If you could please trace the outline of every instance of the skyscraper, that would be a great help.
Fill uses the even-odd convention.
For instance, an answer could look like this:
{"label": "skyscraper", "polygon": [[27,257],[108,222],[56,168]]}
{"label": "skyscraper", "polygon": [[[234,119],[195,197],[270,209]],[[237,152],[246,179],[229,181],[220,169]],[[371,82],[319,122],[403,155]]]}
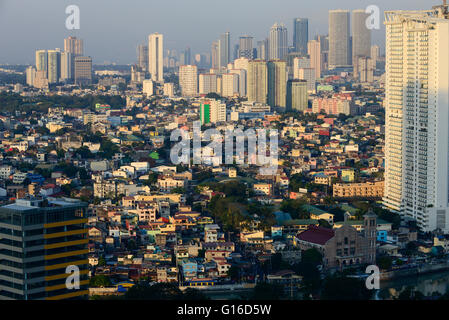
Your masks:
{"label": "skyscraper", "polygon": [[301,53],[303,55],[307,54],[307,44],[309,40],[308,33],[308,19],[306,18],[295,18],[293,22],[293,45],[295,52]]}
{"label": "skyscraper", "polygon": [[65,81],[73,79],[74,63],[74,59],[72,54],[68,52],[63,52],[61,53],[60,64],[60,71],[61,69],[60,75],[60,79],[61,81]]}
{"label": "skyscraper", "polygon": [[268,77],[268,104],[272,107],[277,107],[286,108],[286,95],[287,73],[287,65],[286,61],[280,60],[272,60],[267,63]]}
{"label": "skyscraper", "polygon": [[[0,285],[0,300],[57,300],[88,296],[88,243],[86,223],[87,223],[87,204],[78,201],[57,199],[44,201],[40,198],[31,197],[26,199],[19,199],[14,203],[0,207],[0,237],[2,244],[2,257],[0,261],[0,273],[2,277]],[[67,271],[67,266],[77,266],[80,277],[79,288],[69,289],[66,284],[67,277],[73,273]]]}
{"label": "skyscraper", "polygon": [[221,68],[226,67],[229,62],[231,62],[230,40],[230,34],[231,33],[227,32],[220,36],[220,38],[218,42],[219,58],[219,68]]}
{"label": "skyscraper", "polygon": [[77,56],[74,60],[74,64],[75,64],[74,68],[75,72],[74,79],[75,77],[75,83],[79,85],[91,84],[92,82],[92,58],[90,57]]}
{"label": "skyscraper", "polygon": [[216,41],[212,43],[211,48],[211,68],[214,69],[218,69],[219,67],[219,58],[220,60],[219,46],[218,41]]}
{"label": "skyscraper", "polygon": [[36,71],[41,71],[45,72],[45,76],[47,74],[48,66],[48,54],[46,50],[37,50],[36,53],[36,59],[35,61]]}
{"label": "skyscraper", "polygon": [[449,229],[449,128],[448,124],[449,114],[449,62],[448,58],[449,38],[448,5],[425,11],[385,11],[386,37],[386,94],[385,107],[386,111],[385,178],[385,189],[383,202],[386,207],[401,213],[405,217],[414,219],[424,232],[440,229],[447,233]]}
{"label": "skyscraper", "polygon": [[49,84],[53,84],[59,82],[60,76],[60,56],[61,52],[58,50],[48,50],[48,74],[47,72]]}
{"label": "skyscraper", "polygon": [[285,25],[275,23],[270,30],[269,39],[269,60],[274,60],[279,59],[284,60],[288,52],[288,45],[287,30]]}
{"label": "skyscraper", "polygon": [[163,74],[163,35],[158,33],[153,34],[149,35],[148,56],[149,57],[148,64],[148,70],[151,75],[151,80],[158,82],[163,82],[164,79]]}
{"label": "skyscraper", "polygon": [[73,54],[73,56],[82,56],[84,53],[83,41],[82,39],[78,39],[75,37],[69,37],[65,39],[64,40],[64,51]]}
{"label": "skyscraper", "polygon": [[355,59],[359,60],[357,62],[357,71],[358,73],[357,78],[363,83],[373,83],[374,81],[374,70],[375,68],[373,60],[369,57],[360,56]]}
{"label": "skyscraper", "polygon": [[287,82],[287,98],[286,100],[287,110],[292,110],[303,111],[308,108],[308,98],[307,81],[305,80],[294,79]]}
{"label": "skyscraper", "polygon": [[234,68],[235,70],[230,71],[233,72],[237,72],[239,73],[239,77],[240,95],[243,96],[247,96],[247,82],[249,66],[249,60],[245,58],[239,58],[234,61]]}
{"label": "skyscraper", "polygon": [[26,70],[26,82],[28,86],[34,86],[34,82],[36,75],[36,68],[32,66],[28,66]]}
{"label": "skyscraper", "polygon": [[350,16],[348,10],[330,10],[329,13],[329,68],[332,69],[340,67],[346,67],[350,66],[351,62],[350,41]]}
{"label": "skyscraper", "polygon": [[314,92],[316,88],[316,80],[315,69],[311,68],[299,68],[298,73],[298,79],[307,81],[307,86],[308,92]]}
{"label": "skyscraper", "polygon": [[239,53],[238,58],[242,58],[241,57],[249,59],[253,59],[253,37],[247,36],[243,36],[239,38]]}
{"label": "skyscraper", "polygon": [[293,59],[293,78],[296,79],[300,79],[299,74],[299,70],[303,68],[311,68],[311,60],[310,58],[302,57],[297,57]]}
{"label": "skyscraper", "polygon": [[206,95],[213,92],[216,93],[217,91],[217,75],[215,74],[199,74],[199,94],[204,94]]}
{"label": "skyscraper", "polygon": [[235,95],[239,95],[239,75],[236,73],[224,73],[222,76],[222,96],[225,97],[231,97]]}
{"label": "skyscraper", "polygon": [[308,42],[308,54],[310,58],[310,67],[314,69],[315,69],[315,71],[316,77],[321,78],[322,62],[321,45],[319,41],[317,40],[312,40]]}
{"label": "skyscraper", "polygon": [[380,56],[380,49],[378,45],[373,45],[371,48],[371,52],[370,57],[372,58],[375,68],[376,66],[376,64]]}
{"label": "skyscraper", "polygon": [[148,46],[143,44],[140,44],[137,48],[138,65],[142,70],[147,71],[148,69],[148,61],[149,63],[148,54]]}
{"label": "skyscraper", "polygon": [[267,73],[267,65],[266,61],[262,60],[253,60],[249,62],[248,67],[247,84],[248,102],[256,102],[267,103],[268,84]]}
{"label": "skyscraper", "polygon": [[354,10],[352,13],[352,52],[353,62],[354,64],[358,57],[370,57],[371,43],[371,30],[366,27],[366,21],[370,15],[361,9],[359,10]]}
{"label": "skyscraper", "polygon": [[267,60],[268,58],[268,39],[263,39],[265,40],[258,41],[257,44],[257,59],[260,60]]}
{"label": "skyscraper", "polygon": [[191,51],[190,47],[187,47],[184,52],[184,59],[183,64],[186,65],[190,65],[192,62],[191,55]]}
{"label": "skyscraper", "polygon": [[193,65],[182,65],[179,69],[179,83],[181,88],[181,92],[183,97],[192,97],[198,95],[198,71],[197,66]]}

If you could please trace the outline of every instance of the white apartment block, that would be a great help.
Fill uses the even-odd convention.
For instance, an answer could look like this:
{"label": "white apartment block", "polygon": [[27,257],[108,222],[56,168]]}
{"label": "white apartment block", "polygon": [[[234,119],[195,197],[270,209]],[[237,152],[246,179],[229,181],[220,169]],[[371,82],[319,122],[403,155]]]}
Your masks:
{"label": "white apartment block", "polygon": [[234,73],[227,73],[222,75],[222,96],[225,97],[232,97],[236,95],[239,95],[239,75]]}
{"label": "white apartment block", "polygon": [[203,94],[206,95],[210,93],[216,93],[217,91],[217,74],[213,74],[209,73],[211,74],[200,74],[199,77],[199,94]]}
{"label": "white apartment block", "polygon": [[405,217],[415,219],[424,232],[439,229],[449,232],[449,109],[449,22],[446,7],[441,6],[427,11],[385,11],[386,37],[386,154],[385,187],[384,206],[401,213]]}
{"label": "white apartment block", "polygon": [[163,59],[164,61],[163,52],[163,35],[161,34],[155,33],[150,35],[149,34],[148,51],[148,64],[149,72],[151,75],[151,80],[162,83],[164,80],[163,75]]}
{"label": "white apartment block", "polygon": [[198,73],[197,66],[191,65],[182,65],[179,69],[179,83],[181,88],[181,92],[183,97],[192,97],[198,95]]}

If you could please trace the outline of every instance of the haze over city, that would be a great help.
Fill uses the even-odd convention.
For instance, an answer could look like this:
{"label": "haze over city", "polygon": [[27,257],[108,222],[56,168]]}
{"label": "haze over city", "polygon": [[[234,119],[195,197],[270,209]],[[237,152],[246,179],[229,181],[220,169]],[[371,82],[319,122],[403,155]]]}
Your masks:
{"label": "haze over city", "polygon": [[[383,0],[376,1],[368,0],[325,0],[317,2],[284,0],[277,1],[261,0],[256,2],[235,0],[223,1],[194,0],[190,1],[180,0],[155,1],[130,0],[125,2],[117,0],[76,1],[32,0],[0,0],[0,64],[29,64],[34,62],[34,51],[38,49],[63,47],[63,38],[73,35],[84,39],[86,54],[92,56],[94,63],[100,64],[106,62],[122,64],[130,64],[135,62],[137,44],[146,43],[148,34],[155,32],[164,33],[165,49],[183,50],[189,45],[193,53],[209,52],[211,44],[220,34],[227,31],[231,32],[231,47],[237,42],[239,36],[247,34],[258,40],[266,38],[272,25],[276,22],[284,23],[288,30],[288,39],[291,46],[293,33],[292,26],[294,17],[305,17],[309,18],[309,38],[313,39],[318,34],[328,34],[328,9],[364,9],[370,5],[377,5],[381,11],[381,30],[372,30],[373,42],[383,47],[385,35],[383,10],[405,10],[426,9],[442,1],[398,0],[391,1]],[[68,31],[65,27],[65,8],[72,4],[79,5],[81,14],[81,30]]]}
{"label": "haze over city", "polygon": [[[199,0],[143,1],[93,0],[0,1],[0,300],[100,300],[121,301],[146,300],[142,310],[163,311],[165,316],[192,316],[196,319],[225,315],[270,315],[275,320],[282,311],[303,312],[306,300],[348,300],[352,305],[317,309],[321,318],[323,309],[335,316],[338,309],[360,317],[353,300],[449,300],[449,0],[415,1],[291,1],[245,0],[211,1]],[[125,320],[133,315],[119,304],[97,310],[126,310]],[[150,306],[153,300],[167,300],[171,303]]]}

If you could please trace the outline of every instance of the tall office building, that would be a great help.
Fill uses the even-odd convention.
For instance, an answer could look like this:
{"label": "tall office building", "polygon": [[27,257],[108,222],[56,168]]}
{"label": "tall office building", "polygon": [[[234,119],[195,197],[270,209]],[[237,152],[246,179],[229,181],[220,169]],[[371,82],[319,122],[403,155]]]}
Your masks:
{"label": "tall office building", "polygon": [[243,36],[239,38],[239,51],[238,58],[242,58],[241,57],[245,58],[250,59],[250,60],[254,58],[253,53],[254,53],[253,46],[253,37],[247,36]]}
{"label": "tall office building", "polygon": [[63,82],[73,79],[74,65],[74,58],[72,54],[68,52],[61,52],[60,61],[60,66],[61,70],[60,75],[60,80]]}
{"label": "tall office building", "polygon": [[361,83],[373,83],[374,81],[374,70],[375,68],[374,63],[372,58],[366,57],[361,56],[357,58],[357,67],[358,77],[357,77]]}
{"label": "tall office building", "polygon": [[150,74],[153,81],[159,82],[163,82],[164,78],[163,69],[163,63],[164,59],[163,50],[163,35],[158,33],[153,34],[149,35],[148,56],[149,57],[148,64],[148,70]]}
{"label": "tall office building", "polygon": [[371,45],[371,30],[367,28],[366,24],[369,14],[365,12],[366,11],[361,9],[359,10],[354,10],[352,13],[352,54],[353,62],[354,64],[359,57],[370,57]]}
{"label": "tall office building", "polygon": [[[1,248],[0,271],[0,300],[55,300],[79,298],[88,296],[88,240],[87,235],[88,229],[84,226],[87,222],[87,204],[74,200],[29,198],[25,199],[19,199],[14,203],[0,207],[0,244]],[[80,276],[79,289],[71,289],[66,286],[66,278],[73,274],[65,269],[69,266],[73,266],[78,268]]]}
{"label": "tall office building", "polygon": [[230,34],[231,33],[227,32],[220,36],[220,38],[218,42],[219,60],[219,68],[225,68],[231,60],[230,39]]}
{"label": "tall office building", "polygon": [[334,69],[340,67],[347,67],[351,65],[351,57],[352,53],[350,50],[350,16],[348,10],[329,10],[329,69]]}
{"label": "tall office building", "polygon": [[297,52],[303,55],[307,54],[307,45],[309,40],[308,33],[308,19],[306,18],[295,18],[293,22],[293,45],[295,52]]}
{"label": "tall office building", "polygon": [[420,11],[385,11],[386,37],[386,101],[385,188],[383,203],[386,207],[401,213],[405,217],[415,219],[424,232],[439,229],[449,233],[449,128],[448,124],[449,114],[449,59],[449,22],[448,5],[436,7],[432,10]]}
{"label": "tall office building", "polygon": [[294,79],[287,82],[287,97],[286,102],[287,106],[286,110],[292,110],[303,111],[308,108],[308,98],[307,81],[305,80]]}
{"label": "tall office building", "polygon": [[254,102],[267,103],[268,84],[267,73],[267,65],[266,61],[262,60],[253,60],[249,62],[248,67],[247,82],[247,86],[248,102]]}
{"label": "tall office building", "polygon": [[60,62],[61,52],[58,50],[48,50],[48,71],[47,75],[49,83],[50,84],[58,83],[60,78]]}
{"label": "tall office building", "polygon": [[219,67],[219,46],[218,41],[216,41],[212,43],[211,48],[211,68],[214,69],[218,69]]}
{"label": "tall office building", "polygon": [[268,39],[263,39],[265,40],[258,41],[257,44],[257,59],[260,60],[268,60]]}
{"label": "tall office building", "polygon": [[270,30],[269,39],[269,60],[275,60],[279,59],[281,60],[285,59],[288,52],[288,43],[287,30],[285,26],[286,25],[275,23]]}
{"label": "tall office building", "polygon": [[227,72],[234,74],[238,76],[238,92],[239,96],[244,97],[248,96],[247,95],[247,71],[243,69],[231,69]]}
{"label": "tall office building", "polygon": [[268,100],[267,104],[273,107],[277,107],[286,108],[286,95],[287,73],[287,65],[286,61],[280,60],[272,60],[267,63],[268,77]]}
{"label": "tall office building", "polygon": [[75,72],[74,76],[75,82],[76,84],[81,85],[91,84],[92,82],[92,58],[90,57],[77,56],[74,60],[74,68]]}
{"label": "tall office building", "polygon": [[374,65],[375,67],[378,60],[379,60],[380,54],[380,47],[378,45],[374,45],[371,47],[371,51],[370,56],[372,58]]}
{"label": "tall office building", "polygon": [[234,47],[233,53],[231,61],[235,60],[235,59],[239,58],[239,54],[240,46],[239,44],[235,44]]}
{"label": "tall office building", "polygon": [[222,96],[225,97],[233,97],[234,95],[238,95],[240,94],[239,89],[239,75],[236,73],[232,73],[228,72],[230,73],[224,73],[222,76]]}
{"label": "tall office building", "polygon": [[309,92],[313,93],[316,89],[316,78],[315,69],[311,68],[299,68],[298,73],[298,79],[307,81],[307,86],[308,92]]}
{"label": "tall office building", "polygon": [[210,74],[199,74],[199,81],[198,79],[199,85],[199,94],[204,95],[206,95],[210,93],[217,93],[217,76],[218,75],[209,73]]}
{"label": "tall office building", "polygon": [[72,54],[75,56],[82,56],[84,53],[83,41],[82,39],[78,39],[75,37],[69,37],[65,39],[64,40],[64,51]]}
{"label": "tall office building", "polygon": [[137,60],[138,65],[142,70],[147,71],[148,69],[148,46],[143,44],[140,44],[137,48],[137,54],[138,62]]}
{"label": "tall office building", "polygon": [[293,59],[293,79],[300,79],[299,74],[299,70],[303,68],[310,68],[311,66],[311,60],[310,58],[302,57],[297,57]]}
{"label": "tall office building", "polygon": [[179,83],[181,88],[181,92],[183,97],[193,97],[198,95],[198,71],[197,66],[193,65],[182,65],[179,69]]}
{"label": "tall office building", "polygon": [[241,57],[243,58],[236,59],[234,62],[234,69],[229,72],[238,73],[239,75],[239,87],[240,95],[243,97],[247,96],[247,81],[248,75],[249,61],[251,60]]}
{"label": "tall office building", "polygon": [[190,47],[187,47],[184,52],[184,61],[181,61],[181,63],[185,64],[183,65],[188,65],[192,64],[191,54],[191,50]]}
{"label": "tall office building", "polygon": [[308,54],[310,58],[310,67],[314,69],[315,69],[315,71],[316,77],[320,78],[321,77],[322,67],[322,62],[321,45],[319,41],[317,40],[312,40],[308,42]]}
{"label": "tall office building", "polygon": [[34,86],[34,82],[36,75],[36,68],[32,66],[28,66],[26,70],[26,82],[28,86]]}
{"label": "tall office building", "polygon": [[36,57],[35,61],[36,71],[41,71],[45,72],[45,78],[48,70],[48,54],[46,50],[38,50],[35,55]]}
{"label": "tall office building", "polygon": [[329,48],[329,37],[327,36],[326,36],[321,35],[317,36],[317,39],[320,43],[321,54],[322,68],[322,72],[326,71],[328,68]]}

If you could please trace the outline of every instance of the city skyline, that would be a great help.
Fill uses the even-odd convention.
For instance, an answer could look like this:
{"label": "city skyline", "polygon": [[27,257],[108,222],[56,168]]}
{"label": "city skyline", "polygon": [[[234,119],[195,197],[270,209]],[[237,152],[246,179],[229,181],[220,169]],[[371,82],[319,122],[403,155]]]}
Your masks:
{"label": "city skyline", "polygon": [[[115,1],[109,1],[107,7],[100,1],[94,4],[82,0],[75,3],[80,7],[81,17],[81,30],[68,31],[65,27],[65,8],[72,3],[63,2],[47,6],[28,1],[17,4],[11,1],[2,1],[0,15],[0,38],[8,50],[0,51],[0,64],[31,64],[34,59],[32,52],[39,49],[54,48],[63,48],[63,39],[69,36],[75,36],[84,40],[85,54],[92,56],[96,64],[106,63],[131,64],[136,62],[136,47],[145,41],[149,34],[157,32],[164,35],[165,48],[181,51],[188,47],[192,48],[192,53],[209,53],[212,42],[225,32],[231,32],[231,49],[237,43],[240,36],[247,35],[254,37],[254,44],[268,37],[271,26],[276,22],[285,24],[288,31],[288,45],[293,46],[293,19],[300,17],[309,18],[309,39],[314,39],[316,35],[328,34],[328,11],[334,9],[363,9],[371,5],[370,1],[345,0],[336,5],[330,1],[324,1],[319,8],[305,4],[285,0],[277,3],[261,2],[258,14],[250,20],[246,18],[251,9],[251,5],[231,0],[224,4],[211,5],[202,0],[195,1],[195,5],[183,3],[177,0],[152,5],[139,3],[135,1],[128,2],[126,8],[122,5],[113,5]],[[430,5],[438,5],[442,1],[433,1],[429,4],[416,1],[401,1],[391,4],[383,0],[376,3],[381,11],[381,30],[373,30],[373,43],[380,45],[383,51],[385,29],[383,11],[401,9],[424,9]],[[151,19],[144,18],[149,8],[159,12]],[[219,16],[211,15],[214,10],[224,10],[225,14]],[[169,24],[167,15],[177,19],[177,23]],[[133,17],[132,22],[122,19],[125,15]],[[46,14],[45,22],[38,18]],[[184,13],[192,11],[191,7],[197,9],[188,15]],[[239,4],[239,10],[232,10]],[[27,15],[26,21],[20,18]],[[17,21],[21,21],[21,25],[17,26]],[[183,28],[179,28],[179,24],[183,24]],[[10,32],[12,26],[15,32]],[[119,41],[120,46],[114,46]],[[18,38],[23,40],[18,42]]]}

